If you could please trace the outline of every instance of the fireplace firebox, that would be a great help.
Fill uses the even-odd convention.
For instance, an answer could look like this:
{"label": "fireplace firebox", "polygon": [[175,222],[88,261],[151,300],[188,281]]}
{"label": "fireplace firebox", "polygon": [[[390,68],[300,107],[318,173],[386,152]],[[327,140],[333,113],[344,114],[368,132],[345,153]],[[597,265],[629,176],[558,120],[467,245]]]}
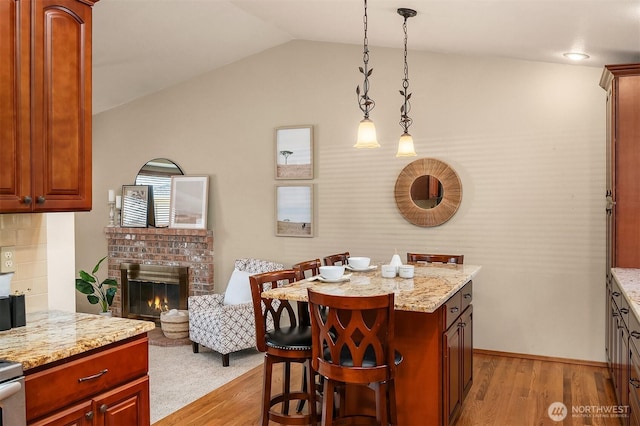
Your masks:
{"label": "fireplace firebox", "polygon": [[188,267],[184,267],[130,263],[120,263],[122,291],[122,316],[126,318],[149,320],[159,323],[160,319],[160,313],[172,309],[187,309],[188,285]]}

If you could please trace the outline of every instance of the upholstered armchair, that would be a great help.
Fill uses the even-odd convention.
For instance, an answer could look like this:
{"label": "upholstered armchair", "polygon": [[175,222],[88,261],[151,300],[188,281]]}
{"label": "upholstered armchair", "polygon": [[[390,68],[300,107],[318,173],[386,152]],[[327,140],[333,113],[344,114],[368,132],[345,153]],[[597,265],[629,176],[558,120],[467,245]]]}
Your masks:
{"label": "upholstered armchair", "polygon": [[193,346],[193,352],[198,353],[200,344],[221,354],[223,366],[229,366],[229,353],[256,347],[255,322],[249,279],[249,275],[285,269],[283,264],[258,259],[244,258],[235,261],[235,267],[226,290],[224,294],[214,294],[188,297],[189,323],[189,336]]}

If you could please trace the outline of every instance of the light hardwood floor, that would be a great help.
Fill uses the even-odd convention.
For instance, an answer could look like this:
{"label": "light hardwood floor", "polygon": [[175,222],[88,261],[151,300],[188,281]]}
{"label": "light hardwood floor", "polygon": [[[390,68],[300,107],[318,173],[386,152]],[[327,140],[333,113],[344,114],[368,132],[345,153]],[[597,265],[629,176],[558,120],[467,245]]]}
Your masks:
{"label": "light hardwood floor", "polygon": [[[455,426],[474,426],[589,425],[599,426],[620,425],[620,418],[589,414],[572,414],[572,410],[585,411],[606,410],[616,404],[611,381],[606,367],[581,365],[544,360],[509,357],[477,352],[474,356],[474,383],[465,401],[461,415]],[[259,424],[260,402],[262,383],[262,367],[259,366],[180,410],[157,422],[153,426],[213,425],[218,426],[240,426],[255,425]],[[555,402],[563,402],[570,412],[563,422],[552,421],[547,414],[548,407]]]}

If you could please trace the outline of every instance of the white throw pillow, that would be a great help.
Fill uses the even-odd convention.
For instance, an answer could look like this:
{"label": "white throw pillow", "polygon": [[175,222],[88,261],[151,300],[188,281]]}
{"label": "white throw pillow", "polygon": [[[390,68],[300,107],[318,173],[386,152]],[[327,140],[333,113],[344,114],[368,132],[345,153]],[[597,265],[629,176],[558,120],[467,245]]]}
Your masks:
{"label": "white throw pillow", "polygon": [[250,285],[249,280],[250,273],[236,269],[235,268],[229,280],[225,293],[223,303],[227,305],[250,303],[252,300]]}

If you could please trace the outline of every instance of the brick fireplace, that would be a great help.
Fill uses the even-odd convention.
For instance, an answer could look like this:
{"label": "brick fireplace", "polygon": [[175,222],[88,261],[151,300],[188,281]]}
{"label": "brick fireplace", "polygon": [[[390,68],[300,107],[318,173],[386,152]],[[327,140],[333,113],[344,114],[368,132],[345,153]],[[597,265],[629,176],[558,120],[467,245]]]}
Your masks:
{"label": "brick fireplace", "polygon": [[214,282],[213,259],[214,255],[213,238],[213,230],[159,228],[138,228],[106,227],[104,231],[108,242],[108,275],[119,283],[119,290],[116,294],[112,306],[113,316],[122,316],[122,296],[121,263],[136,263],[146,265],[162,265],[188,268],[188,287],[187,296],[214,293]]}

